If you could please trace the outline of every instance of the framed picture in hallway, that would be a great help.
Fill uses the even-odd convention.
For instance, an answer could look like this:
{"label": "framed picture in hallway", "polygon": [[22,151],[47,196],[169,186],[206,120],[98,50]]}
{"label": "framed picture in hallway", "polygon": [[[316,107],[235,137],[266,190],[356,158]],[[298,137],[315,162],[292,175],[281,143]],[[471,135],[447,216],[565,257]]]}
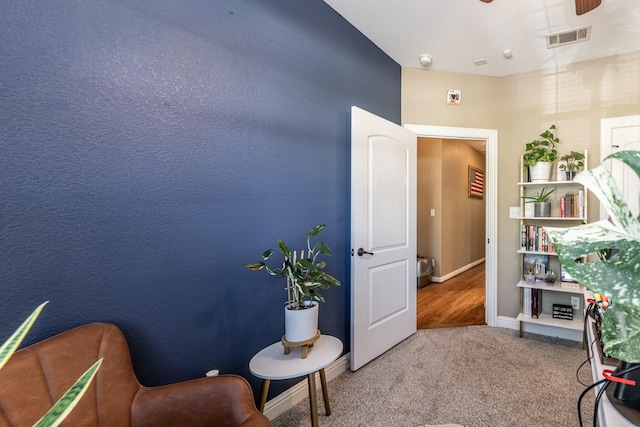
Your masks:
{"label": "framed picture in hallway", "polygon": [[484,190],[484,172],[476,167],[469,165],[468,168],[468,197],[483,198]]}

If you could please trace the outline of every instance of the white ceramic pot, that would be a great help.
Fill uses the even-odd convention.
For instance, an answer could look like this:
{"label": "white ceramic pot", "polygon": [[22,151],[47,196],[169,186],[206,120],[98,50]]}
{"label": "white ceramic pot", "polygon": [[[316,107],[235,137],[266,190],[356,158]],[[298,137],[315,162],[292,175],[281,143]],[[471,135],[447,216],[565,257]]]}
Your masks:
{"label": "white ceramic pot", "polygon": [[285,307],[285,339],[290,342],[301,342],[312,338],[316,335],[318,327],[318,317],[319,305],[317,301],[311,302],[310,301],[311,307],[301,310],[291,310]]}
{"label": "white ceramic pot", "polygon": [[551,162],[537,162],[536,165],[529,167],[530,177],[530,182],[548,182],[550,178],[551,170]]}

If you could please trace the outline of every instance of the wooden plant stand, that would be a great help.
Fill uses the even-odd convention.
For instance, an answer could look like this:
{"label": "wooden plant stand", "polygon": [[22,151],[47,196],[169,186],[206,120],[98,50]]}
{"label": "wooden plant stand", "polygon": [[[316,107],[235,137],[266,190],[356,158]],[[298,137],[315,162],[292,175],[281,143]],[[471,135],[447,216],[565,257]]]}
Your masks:
{"label": "wooden plant stand", "polygon": [[286,355],[290,354],[291,349],[301,347],[302,359],[307,359],[309,349],[313,348],[314,343],[319,339],[321,334],[320,330],[317,330],[316,335],[313,337],[307,340],[296,342],[291,342],[286,340],[284,334],[282,337],[281,342],[284,348],[284,354]]}

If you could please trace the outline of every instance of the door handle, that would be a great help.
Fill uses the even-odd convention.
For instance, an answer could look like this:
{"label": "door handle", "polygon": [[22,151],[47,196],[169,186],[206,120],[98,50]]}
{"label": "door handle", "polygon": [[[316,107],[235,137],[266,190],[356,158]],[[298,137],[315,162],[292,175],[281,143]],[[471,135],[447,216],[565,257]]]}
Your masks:
{"label": "door handle", "polygon": [[373,255],[374,255],[374,253],[366,251],[362,248],[359,248],[357,252],[358,257],[359,256],[363,256],[364,254]]}

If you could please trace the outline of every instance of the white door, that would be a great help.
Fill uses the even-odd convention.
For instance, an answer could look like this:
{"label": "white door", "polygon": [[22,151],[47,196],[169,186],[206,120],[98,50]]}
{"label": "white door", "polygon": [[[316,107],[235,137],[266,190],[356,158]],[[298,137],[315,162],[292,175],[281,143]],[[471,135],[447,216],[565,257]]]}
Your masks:
{"label": "white door", "polygon": [[[624,150],[635,150],[640,151],[640,115],[603,119],[601,123],[601,159],[612,153]],[[609,161],[609,167],[618,185],[622,190],[625,199],[633,214],[637,216],[640,211],[639,199],[638,194],[640,194],[640,180],[636,174],[626,165],[618,161]],[[601,218],[606,219],[606,213],[601,210]]]}
{"label": "white door", "polygon": [[416,332],[416,196],[417,138],[415,133],[356,107],[352,107],[351,166],[351,368],[354,371]]}

